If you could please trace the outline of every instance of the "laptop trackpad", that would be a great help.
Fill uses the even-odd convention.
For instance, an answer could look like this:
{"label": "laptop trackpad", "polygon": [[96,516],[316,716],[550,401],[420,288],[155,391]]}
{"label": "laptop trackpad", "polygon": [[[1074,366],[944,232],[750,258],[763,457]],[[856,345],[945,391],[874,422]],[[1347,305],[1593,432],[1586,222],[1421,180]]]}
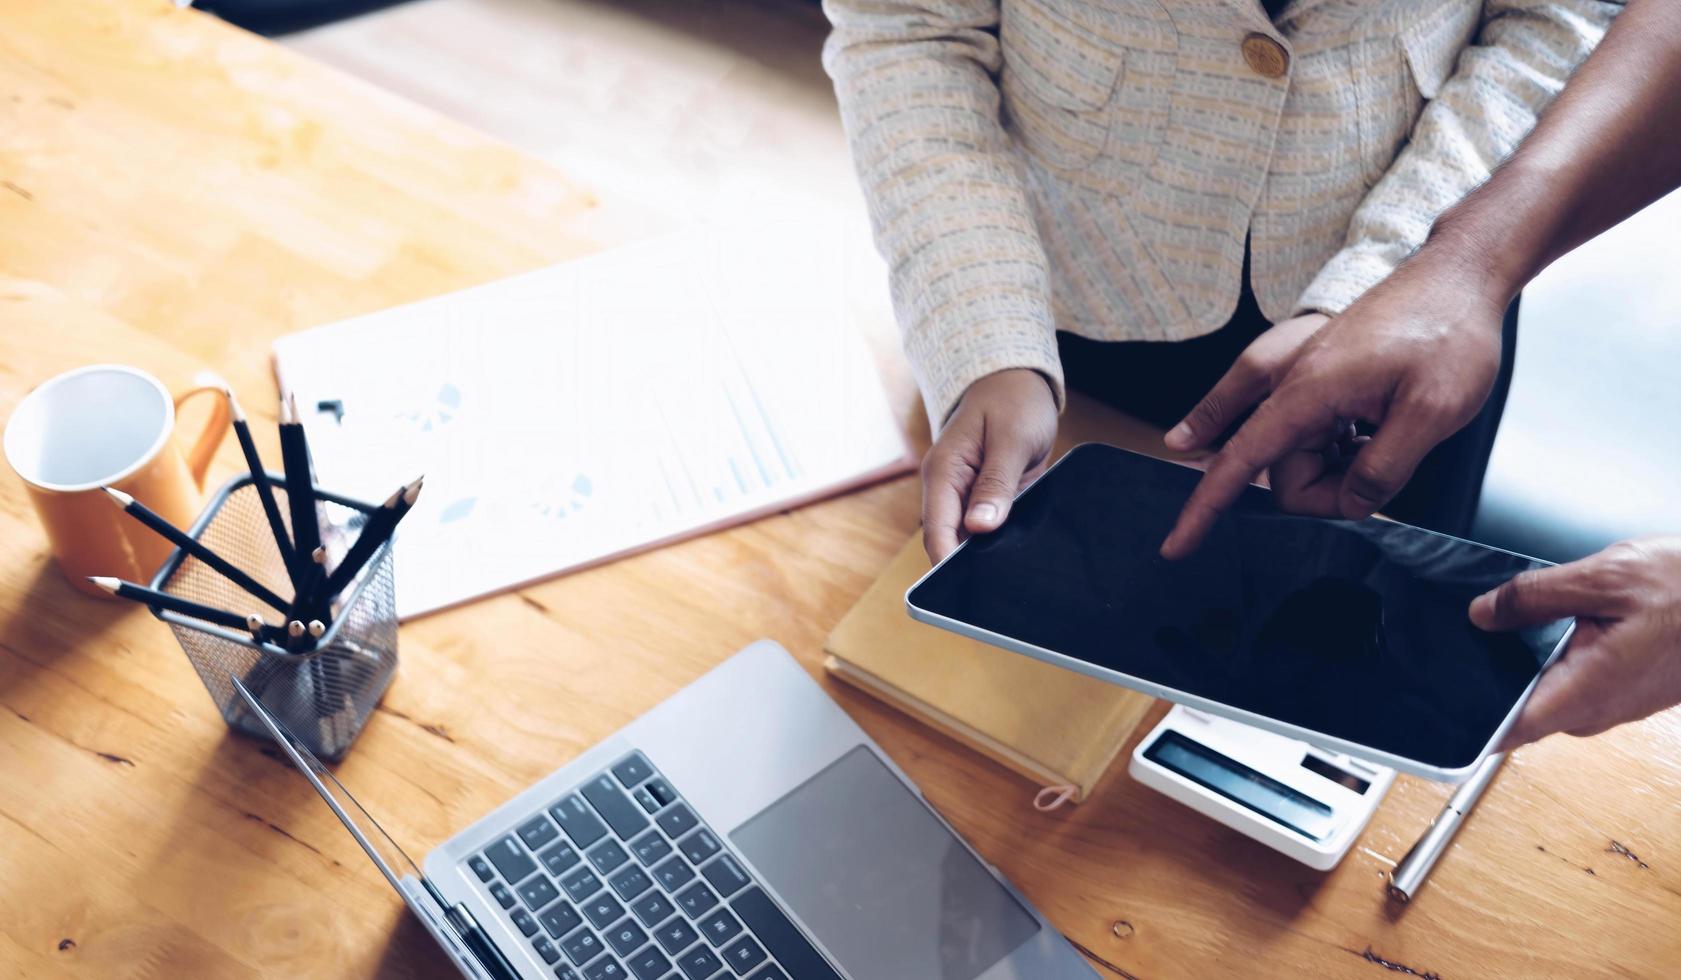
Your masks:
{"label": "laptop trackpad", "polygon": [[924,977],[942,980],[975,980],[1038,932],[1038,922],[866,746],[860,745],[736,829],[730,838],[794,912],[812,930],[848,974],[857,977]]}

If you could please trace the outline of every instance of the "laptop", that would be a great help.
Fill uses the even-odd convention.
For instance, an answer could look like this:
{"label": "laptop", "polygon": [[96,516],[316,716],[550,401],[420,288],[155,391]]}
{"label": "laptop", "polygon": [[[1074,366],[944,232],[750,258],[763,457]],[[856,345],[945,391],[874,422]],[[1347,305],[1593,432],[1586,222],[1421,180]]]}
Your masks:
{"label": "laptop", "polygon": [[236,678],[233,683],[249,709],[325,800],[464,976],[478,980],[924,980],[1070,980],[1097,976],[1077,951],[930,808],[910,781],[779,645],[760,640],[439,846],[419,869],[331,774]]}

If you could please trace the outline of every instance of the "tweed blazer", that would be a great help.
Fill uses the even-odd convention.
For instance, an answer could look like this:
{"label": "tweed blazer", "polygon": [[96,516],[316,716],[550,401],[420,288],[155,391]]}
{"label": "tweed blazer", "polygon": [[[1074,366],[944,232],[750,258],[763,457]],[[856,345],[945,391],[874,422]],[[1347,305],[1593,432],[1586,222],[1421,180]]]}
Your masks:
{"label": "tweed blazer", "polygon": [[880,248],[889,263],[894,304],[927,410],[937,429],[972,381],[1008,367],[1039,369],[1063,398],[1056,329],[1104,340],[1178,340],[1212,332],[1227,323],[1239,298],[1246,237],[1250,241],[1251,285],[1264,314],[1274,321],[1304,311],[1339,312],[1420,246],[1436,216],[1481,181],[1519,142],[1621,8],[1608,0],[1290,0],[1273,23],[1256,0],[824,0],[834,29],[824,51]]}

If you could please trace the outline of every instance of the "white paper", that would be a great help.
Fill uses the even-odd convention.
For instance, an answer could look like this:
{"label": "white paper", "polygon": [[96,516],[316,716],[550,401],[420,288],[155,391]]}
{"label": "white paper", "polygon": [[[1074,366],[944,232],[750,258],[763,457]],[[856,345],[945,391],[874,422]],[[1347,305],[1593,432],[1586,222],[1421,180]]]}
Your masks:
{"label": "white paper", "polygon": [[[412,616],[669,540],[729,524],[908,469],[911,459],[866,347],[845,313],[841,245],[821,234],[709,226],[285,337],[273,348],[282,389],[297,395],[323,488],[376,502],[419,473],[427,476],[423,496],[398,530],[397,598],[401,616]],[[319,408],[322,402],[342,402],[342,420]]]}

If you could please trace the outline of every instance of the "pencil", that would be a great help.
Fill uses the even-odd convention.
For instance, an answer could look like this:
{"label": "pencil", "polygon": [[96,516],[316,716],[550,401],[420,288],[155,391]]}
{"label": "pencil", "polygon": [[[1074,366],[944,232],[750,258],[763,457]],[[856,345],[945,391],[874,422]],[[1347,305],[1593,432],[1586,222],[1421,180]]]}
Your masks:
{"label": "pencil", "polygon": [[351,582],[381,545],[390,539],[397,524],[413,506],[422,488],[423,476],[399,488],[369,517],[349,550],[326,580],[320,592],[314,598],[316,605],[327,606],[333,597]]}
{"label": "pencil", "polygon": [[250,619],[261,619],[254,616],[245,616],[142,586],[113,577],[93,576],[87,579],[96,586],[119,597],[159,607],[186,616],[235,630],[248,630]]}
{"label": "pencil", "polygon": [[298,568],[294,596],[294,609],[288,614],[300,616],[324,573],[319,561],[311,565],[305,556],[312,558],[321,544],[319,524],[307,443],[297,408],[295,395],[288,393],[282,402],[279,429],[283,468]]}
{"label": "pencil", "polygon": [[198,559],[252,595],[283,613],[289,609],[288,603],[242,570],[231,564],[201,542],[177,528],[126,493],[109,487],[103,487],[106,494],[125,512],[187,553]]}
{"label": "pencil", "polygon": [[233,427],[280,555],[295,593],[300,583],[295,552],[275,499],[264,467],[250,432],[247,418],[231,389],[227,389]]}

